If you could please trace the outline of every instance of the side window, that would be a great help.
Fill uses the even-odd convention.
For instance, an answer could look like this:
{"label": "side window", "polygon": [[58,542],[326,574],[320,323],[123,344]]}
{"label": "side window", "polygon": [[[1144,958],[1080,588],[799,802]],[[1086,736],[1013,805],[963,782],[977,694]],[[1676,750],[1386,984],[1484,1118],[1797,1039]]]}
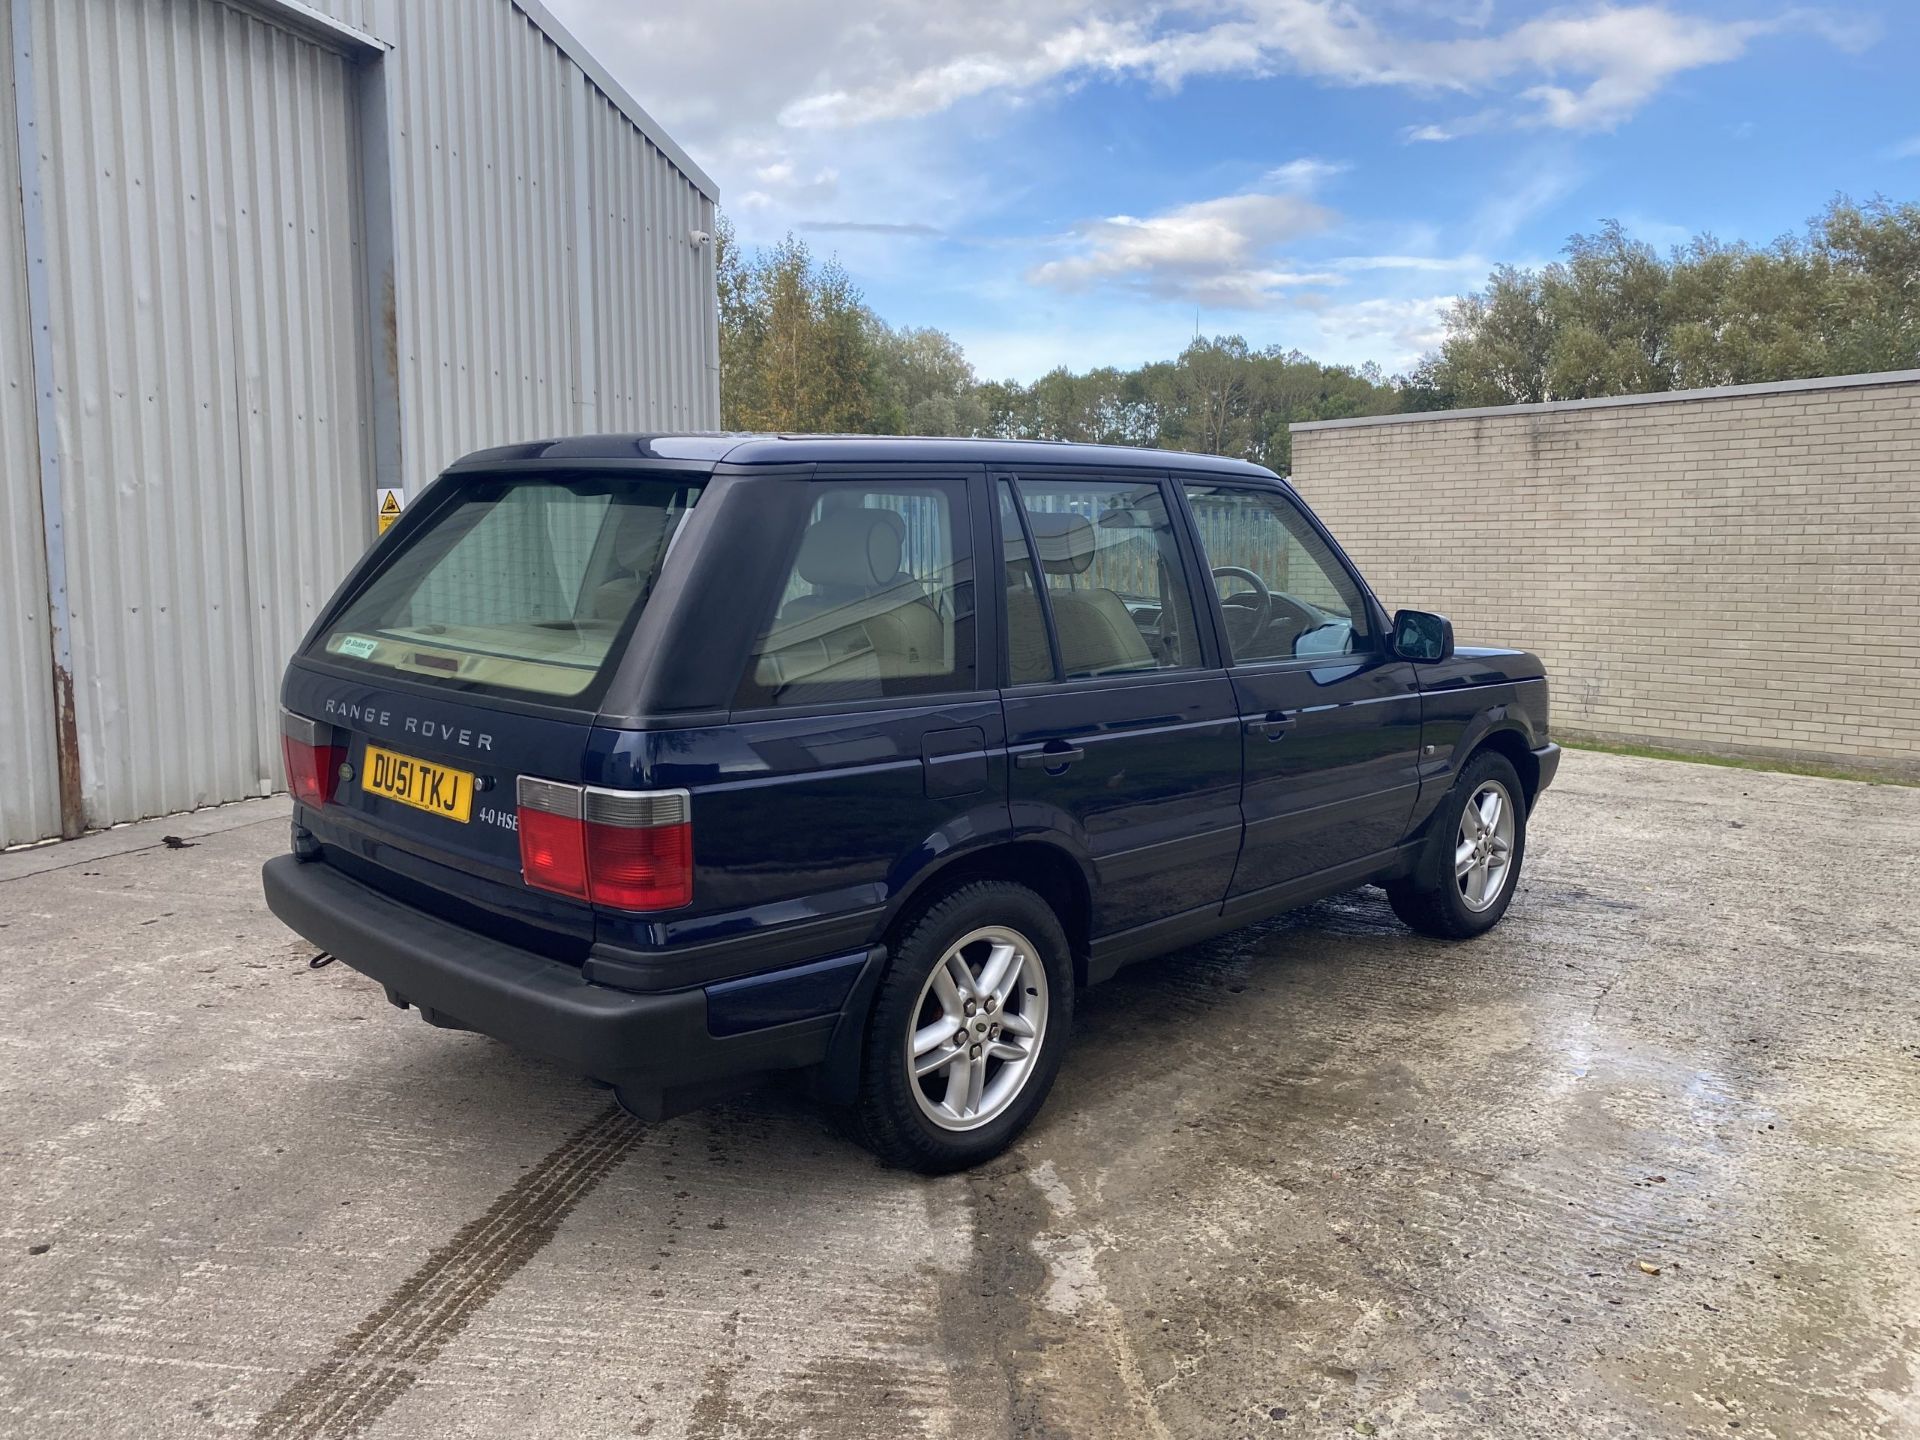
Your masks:
{"label": "side window", "polygon": [[743,705],[798,704],[963,691],[975,689],[974,609],[963,483],[905,481],[898,483],[819,483],[778,602],[749,662],[738,703]]}
{"label": "side window", "polygon": [[[1157,482],[1047,477],[1017,480],[1016,490],[1039,554],[1040,582],[1046,590],[1063,671],[1068,678],[1191,667],[1202,663],[1195,637],[1193,601],[1163,495]],[[1010,640],[1014,618],[1010,596]]]}
{"label": "side window", "polygon": [[1253,491],[1189,483],[1184,487],[1220,601],[1230,652],[1235,663],[1351,653],[1366,646],[1366,610],[1352,577],[1317,533],[1284,497]]}

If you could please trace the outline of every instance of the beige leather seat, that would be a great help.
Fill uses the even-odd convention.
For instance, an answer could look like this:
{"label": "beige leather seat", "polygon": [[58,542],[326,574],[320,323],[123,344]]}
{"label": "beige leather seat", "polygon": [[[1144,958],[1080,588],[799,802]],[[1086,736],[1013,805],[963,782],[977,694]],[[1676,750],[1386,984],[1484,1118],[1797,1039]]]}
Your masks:
{"label": "beige leather seat", "polygon": [[[1122,598],[1111,589],[1086,585],[1071,577],[1066,587],[1050,586],[1048,593],[1064,667],[1068,676],[1152,669],[1157,665],[1145,637],[1133,620]],[[1096,547],[1095,528],[1084,516],[1069,512],[1035,512],[1028,517],[1043,570],[1049,575],[1083,576],[1092,568]]]}
{"label": "beige leather seat", "polygon": [[826,511],[803,535],[795,571],[814,590],[784,605],[768,646],[781,682],[850,680],[948,673],[953,667],[947,651],[947,626],[918,581],[900,570],[904,521],[890,510],[848,507]]}

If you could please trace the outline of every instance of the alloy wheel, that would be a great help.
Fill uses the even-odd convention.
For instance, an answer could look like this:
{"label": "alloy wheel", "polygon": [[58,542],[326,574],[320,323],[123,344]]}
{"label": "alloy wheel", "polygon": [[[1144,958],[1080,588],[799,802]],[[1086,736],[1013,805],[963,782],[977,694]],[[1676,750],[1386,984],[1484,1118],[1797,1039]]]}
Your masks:
{"label": "alloy wheel", "polygon": [[1497,901],[1506,888],[1510,876],[1516,829],[1515,811],[1512,797],[1503,783],[1492,779],[1481,782],[1463,809],[1456,843],[1455,872],[1462,900],[1473,912],[1485,911]]}
{"label": "alloy wheel", "polygon": [[1003,925],[969,931],[949,947],[922,988],[905,1048],[912,1091],[924,1115],[942,1129],[966,1132],[988,1123],[1011,1107],[1033,1072],[1047,1032],[1048,976],[1030,939]]}

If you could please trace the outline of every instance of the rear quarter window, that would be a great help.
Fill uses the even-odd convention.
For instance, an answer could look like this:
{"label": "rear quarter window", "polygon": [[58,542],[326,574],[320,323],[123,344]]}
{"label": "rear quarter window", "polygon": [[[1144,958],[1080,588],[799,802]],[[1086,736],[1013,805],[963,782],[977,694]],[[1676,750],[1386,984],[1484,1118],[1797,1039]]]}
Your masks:
{"label": "rear quarter window", "polygon": [[965,485],[959,481],[876,480],[870,483],[816,482],[773,608],[749,657],[736,703],[745,708],[964,692],[975,688],[976,664],[971,550]]}
{"label": "rear quarter window", "polygon": [[329,660],[467,691],[586,702],[595,697],[644,607],[685,515],[699,497],[702,478],[557,475],[462,478],[453,493],[340,611],[315,646]]}

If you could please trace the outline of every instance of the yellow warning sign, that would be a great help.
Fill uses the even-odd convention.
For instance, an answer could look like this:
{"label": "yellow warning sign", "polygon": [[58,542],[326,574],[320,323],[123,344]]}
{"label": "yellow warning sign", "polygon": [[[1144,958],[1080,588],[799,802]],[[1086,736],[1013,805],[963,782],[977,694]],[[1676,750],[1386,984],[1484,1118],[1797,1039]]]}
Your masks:
{"label": "yellow warning sign", "polygon": [[380,490],[376,509],[378,533],[383,534],[393,525],[403,511],[405,503],[405,490],[396,488],[385,488]]}

